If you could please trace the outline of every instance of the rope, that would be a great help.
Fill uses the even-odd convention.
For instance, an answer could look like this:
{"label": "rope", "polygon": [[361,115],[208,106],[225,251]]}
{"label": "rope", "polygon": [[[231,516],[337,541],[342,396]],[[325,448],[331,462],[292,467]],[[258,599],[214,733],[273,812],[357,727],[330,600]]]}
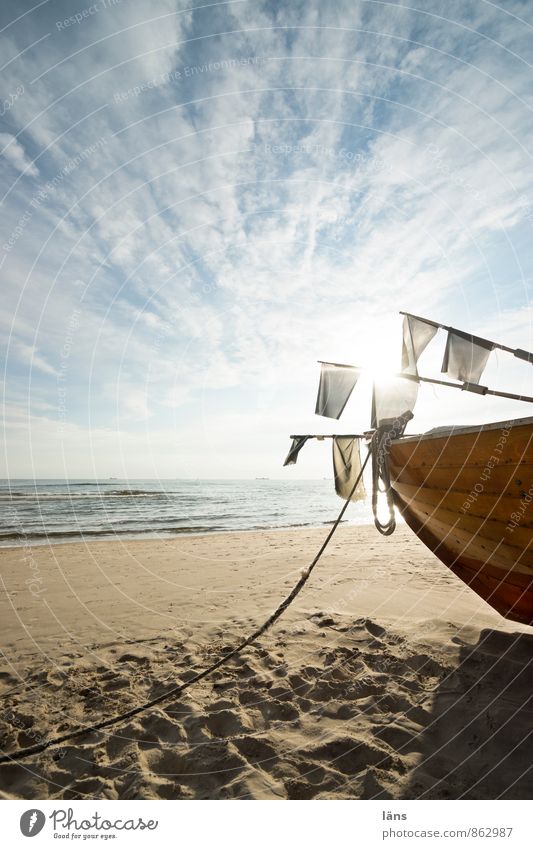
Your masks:
{"label": "rope", "polygon": [[320,559],[336,530],[361,479],[371,453],[370,447],[351,491],[333,525],[312,562],[303,572],[301,577],[288,595],[266,621],[235,648],[187,681],[148,701],[120,714],[115,715],[89,726],[85,726],[12,753],[0,756],[0,764],[20,760],[42,752],[50,748],[99,730],[114,726],[174,697],[180,695],[194,684],[199,682],[233,658],[254,642],[277,621],[300,592]]}
{"label": "rope", "polygon": [[[375,449],[372,453],[372,474],[373,478],[372,505],[375,526],[380,533],[385,536],[391,535],[396,530],[396,523],[389,468],[387,459],[388,449],[391,439],[396,437],[397,431],[394,427],[382,426],[374,433],[374,441]],[[388,518],[385,523],[378,517],[378,498],[380,493],[385,495],[388,512]],[[398,426],[405,428],[405,424],[401,421]]]}

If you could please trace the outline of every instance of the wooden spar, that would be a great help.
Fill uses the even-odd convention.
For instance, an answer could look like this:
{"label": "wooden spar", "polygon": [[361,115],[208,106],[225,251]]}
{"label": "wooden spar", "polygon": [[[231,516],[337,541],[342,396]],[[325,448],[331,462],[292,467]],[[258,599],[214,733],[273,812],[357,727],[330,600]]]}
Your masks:
{"label": "wooden spar", "polygon": [[407,379],[416,382],[423,382],[472,392],[476,394],[497,396],[512,400],[518,400],[533,403],[533,397],[529,396],[489,389],[488,387],[473,383],[464,383],[460,384],[442,380],[429,378],[418,375],[411,375],[407,373],[396,373],[394,377]]}
{"label": "wooden spar", "polygon": [[[416,382],[421,382],[448,387],[483,395],[490,395],[505,398],[511,400],[516,400],[533,403],[533,397],[491,389],[485,386],[473,383],[455,383],[448,381],[430,378],[403,372],[393,374],[393,377],[410,380]],[[358,371],[364,371],[363,367],[332,363],[327,364],[348,368],[352,368]],[[317,360],[317,362],[322,364],[326,361]],[[412,315],[407,313],[400,313],[404,315]],[[427,323],[435,324],[437,323],[428,321]],[[503,348],[505,350],[512,351],[512,349]],[[418,319],[422,321],[427,321],[424,319]],[[444,325],[439,326],[446,329]],[[418,318],[416,315],[411,317]],[[505,347],[496,345],[496,347]]]}
{"label": "wooden spar", "polygon": [[290,439],[302,438],[303,436],[307,436],[307,438],[323,440],[321,439],[349,438],[358,439],[362,439],[366,438],[364,434],[317,434],[313,435],[303,434],[296,435],[290,435]]}
{"label": "wooden spar", "polygon": [[[477,336],[477,334],[471,334],[443,324],[414,315],[404,311],[400,311],[400,314],[445,330],[449,332],[455,332],[476,338],[506,352],[510,353],[517,358],[533,364],[533,353],[520,349],[514,349],[499,343],[494,342],[483,337]],[[495,392],[489,391],[485,394],[496,394]]]}

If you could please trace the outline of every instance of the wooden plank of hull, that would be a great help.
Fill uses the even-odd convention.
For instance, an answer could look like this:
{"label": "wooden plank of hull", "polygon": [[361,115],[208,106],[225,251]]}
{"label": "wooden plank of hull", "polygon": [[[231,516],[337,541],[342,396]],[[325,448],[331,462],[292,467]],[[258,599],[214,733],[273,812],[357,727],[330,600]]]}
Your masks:
{"label": "wooden plank of hull", "polygon": [[[486,518],[506,526],[511,522],[511,514],[516,511],[520,498],[516,496],[497,494],[475,493],[475,500],[467,501],[469,492],[462,490],[458,490],[454,487],[448,490],[440,489],[430,486],[413,486],[396,480],[395,488],[407,503],[412,500],[423,503],[429,507],[442,508],[465,515],[474,515],[480,519]],[[520,524],[520,528],[533,529],[533,521],[527,521],[527,514],[525,514]]]}
{"label": "wooden plank of hull", "polygon": [[[533,626],[533,503],[532,495],[533,445],[533,424],[514,428],[509,426],[505,442],[501,442],[501,431],[496,429],[441,437],[423,436],[417,439],[400,440],[391,444],[389,465],[395,502],[407,523],[425,544],[459,577],[505,617]],[[486,468],[490,457],[498,459],[487,478]],[[475,494],[465,512],[460,511],[470,493]],[[520,515],[520,522],[512,528],[511,519],[512,513]],[[484,486],[480,493],[473,489],[480,483]],[[499,439],[501,452],[494,454]],[[486,479],[480,480],[484,470]]]}
{"label": "wooden plank of hull", "polygon": [[[452,464],[448,465],[442,464],[432,468],[427,466],[420,467],[415,465],[402,468],[391,463],[391,470],[396,478],[401,473],[401,479],[403,483],[415,486],[424,485],[441,489],[451,488],[455,491],[463,491],[469,494],[480,481],[480,476],[485,469],[478,465]],[[522,463],[497,466],[491,469],[489,477],[483,481],[483,492],[488,495],[504,495],[525,497],[533,485],[533,464]]]}
{"label": "wooden plank of hull", "polygon": [[[527,549],[517,546],[510,545],[500,537],[496,540],[487,536],[485,529],[487,523],[480,517],[476,530],[466,530],[459,527],[453,519],[454,514],[441,512],[428,512],[424,507],[420,508],[412,502],[407,503],[396,497],[396,502],[401,509],[410,511],[419,523],[429,528],[435,536],[440,539],[441,545],[445,545],[458,554],[466,552],[483,562],[487,561],[487,569],[491,564],[510,573],[509,580],[515,572],[533,577],[533,548],[530,541]],[[443,518],[444,514],[452,519]]]}
{"label": "wooden plank of hull", "polygon": [[[468,542],[458,546],[443,540],[445,536],[440,529],[432,527],[429,523],[421,521],[411,509],[395,497],[396,503],[407,523],[422,541],[462,580],[505,617],[529,625],[533,625],[533,577],[516,571],[511,560],[507,569],[501,568],[499,559],[494,551],[493,540],[482,556],[476,555],[473,545],[474,556],[470,556]],[[468,540],[473,540],[470,534]],[[491,563],[491,558],[496,564]]]}
{"label": "wooden plank of hull", "polygon": [[422,435],[419,439],[394,442],[394,463],[399,466],[408,465],[412,467],[441,467],[445,464],[485,466],[493,457],[496,466],[511,464],[533,463],[533,430],[531,425],[523,425],[515,428],[507,428],[508,436],[497,430],[485,431],[481,430],[471,434],[458,433],[445,437]]}
{"label": "wooden plank of hull", "polygon": [[532,529],[521,525],[513,527],[505,523],[469,511],[464,514],[456,510],[447,510],[445,506],[436,507],[430,503],[430,499],[425,498],[425,488],[419,488],[419,495],[408,500],[402,496],[394,480],[393,488],[397,497],[418,513],[421,521],[427,521],[430,517],[436,522],[440,522],[446,527],[464,531],[470,536],[474,537],[481,533],[487,540],[492,541],[492,547],[499,543],[509,546],[513,549],[512,554],[515,559],[519,560],[521,555],[527,552],[531,546],[532,536]]}

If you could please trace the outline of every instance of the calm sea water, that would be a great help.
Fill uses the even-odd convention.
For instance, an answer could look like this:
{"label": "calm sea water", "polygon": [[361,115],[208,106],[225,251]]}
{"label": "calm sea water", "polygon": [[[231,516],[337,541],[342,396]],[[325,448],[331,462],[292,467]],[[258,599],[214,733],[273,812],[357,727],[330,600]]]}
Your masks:
{"label": "calm sea water", "polygon": [[[99,481],[75,480],[22,480],[0,481],[0,547],[68,541],[85,538],[90,539],[119,537],[171,537],[177,534],[319,526],[334,521],[343,503],[336,495],[331,480],[285,481],[263,479],[255,480],[111,480]],[[362,524],[372,521],[369,502],[360,502],[349,505],[346,517],[348,523]]]}

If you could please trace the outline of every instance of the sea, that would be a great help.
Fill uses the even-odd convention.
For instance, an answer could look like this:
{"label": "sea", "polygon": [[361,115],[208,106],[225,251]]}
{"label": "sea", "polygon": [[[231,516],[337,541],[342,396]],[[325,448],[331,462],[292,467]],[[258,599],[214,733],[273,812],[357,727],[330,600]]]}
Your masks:
{"label": "sea", "polygon": [[[0,546],[4,547],[66,542],[80,540],[122,538],[168,538],[176,535],[326,526],[336,520],[343,501],[337,496],[331,479],[287,481],[264,479],[252,480],[82,480],[0,480]],[[372,522],[369,500],[350,504],[345,515],[345,524],[364,524]]]}

